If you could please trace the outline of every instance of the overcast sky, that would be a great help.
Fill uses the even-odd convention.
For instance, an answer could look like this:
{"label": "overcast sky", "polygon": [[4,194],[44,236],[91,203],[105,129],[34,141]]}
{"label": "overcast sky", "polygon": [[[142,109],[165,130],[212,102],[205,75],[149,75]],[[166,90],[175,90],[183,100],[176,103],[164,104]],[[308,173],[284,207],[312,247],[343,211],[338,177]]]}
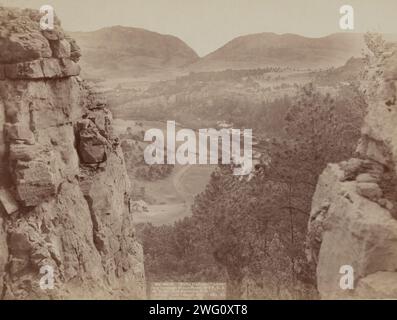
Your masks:
{"label": "overcast sky", "polygon": [[253,33],[267,32],[284,33],[294,33],[311,37],[317,37],[340,31],[339,26],[339,9],[342,4],[351,4],[355,10],[355,32],[374,31],[388,33],[397,33],[397,0],[110,0],[0,0],[0,5],[37,8],[45,4],[52,4],[61,20],[65,29],[71,31],[89,31],[108,26],[120,25],[138,27],[162,33],[174,35],[182,39],[200,55],[204,55],[220,47],[237,36]]}

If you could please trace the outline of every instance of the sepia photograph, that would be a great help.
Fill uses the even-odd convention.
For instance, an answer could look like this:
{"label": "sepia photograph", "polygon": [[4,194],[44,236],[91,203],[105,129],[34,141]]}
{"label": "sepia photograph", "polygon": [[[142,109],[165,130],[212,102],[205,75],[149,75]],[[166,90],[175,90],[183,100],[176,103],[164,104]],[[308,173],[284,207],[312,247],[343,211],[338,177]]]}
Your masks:
{"label": "sepia photograph", "polygon": [[[183,318],[189,315],[227,315],[236,320],[249,314],[249,301],[268,300],[396,300],[397,292],[397,0],[46,0],[0,0],[0,300],[135,300],[146,302],[146,317]],[[190,308],[167,301],[194,301]]]}

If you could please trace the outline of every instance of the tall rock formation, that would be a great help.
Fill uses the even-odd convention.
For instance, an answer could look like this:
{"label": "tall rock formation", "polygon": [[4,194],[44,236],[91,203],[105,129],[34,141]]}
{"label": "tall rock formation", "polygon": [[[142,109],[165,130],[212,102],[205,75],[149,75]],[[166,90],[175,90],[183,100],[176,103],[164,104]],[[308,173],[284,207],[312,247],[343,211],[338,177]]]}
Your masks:
{"label": "tall rock formation", "polygon": [[[322,298],[359,298],[397,298],[397,133],[397,105],[396,94],[397,72],[397,45],[384,43],[377,37],[368,37],[368,45],[372,52],[368,59],[368,65],[362,85],[367,98],[368,109],[356,158],[337,164],[330,164],[320,176],[313,200],[309,228],[309,255],[317,264],[317,283],[319,292]],[[348,278],[342,276],[351,274],[352,269],[354,277],[353,288],[347,290],[343,283],[348,284]]]}
{"label": "tall rock formation", "polygon": [[[80,56],[79,48],[73,39],[65,35],[57,19],[53,31],[40,31],[39,21],[41,17],[38,11],[0,8],[0,221],[0,298],[6,299],[87,298],[144,298],[145,288],[142,248],[136,239],[129,203],[130,185],[118,139],[112,132],[112,116],[102,98],[93,93],[79,76],[80,68],[77,63]],[[54,276],[54,288],[49,280],[53,270]]]}

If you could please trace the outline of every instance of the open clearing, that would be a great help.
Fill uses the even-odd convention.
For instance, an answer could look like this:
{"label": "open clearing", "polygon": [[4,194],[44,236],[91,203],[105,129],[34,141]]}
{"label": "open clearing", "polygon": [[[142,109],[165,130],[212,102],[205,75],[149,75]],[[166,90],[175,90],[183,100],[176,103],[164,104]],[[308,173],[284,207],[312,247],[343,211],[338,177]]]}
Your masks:
{"label": "open clearing", "polygon": [[172,224],[176,221],[182,219],[191,215],[191,206],[196,195],[204,190],[214,169],[214,166],[206,165],[189,165],[187,166],[176,166],[172,174],[165,179],[154,182],[142,182],[146,189],[148,195],[156,200],[156,204],[151,204],[147,206],[149,212],[139,212],[135,214],[135,219],[136,223],[151,223],[155,225]]}

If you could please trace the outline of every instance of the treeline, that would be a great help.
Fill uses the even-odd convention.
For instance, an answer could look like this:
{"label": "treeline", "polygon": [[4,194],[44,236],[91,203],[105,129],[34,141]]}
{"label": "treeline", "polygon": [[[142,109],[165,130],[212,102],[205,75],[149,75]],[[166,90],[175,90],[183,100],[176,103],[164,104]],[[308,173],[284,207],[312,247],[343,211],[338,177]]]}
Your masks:
{"label": "treeline", "polygon": [[229,69],[221,71],[196,72],[192,72],[188,75],[179,77],[176,80],[177,83],[181,83],[201,81],[222,81],[239,80],[245,77],[256,77],[261,76],[268,73],[274,73],[283,71],[287,70],[285,68],[275,67],[265,67],[267,68],[247,69],[236,70],[234,69]]}

